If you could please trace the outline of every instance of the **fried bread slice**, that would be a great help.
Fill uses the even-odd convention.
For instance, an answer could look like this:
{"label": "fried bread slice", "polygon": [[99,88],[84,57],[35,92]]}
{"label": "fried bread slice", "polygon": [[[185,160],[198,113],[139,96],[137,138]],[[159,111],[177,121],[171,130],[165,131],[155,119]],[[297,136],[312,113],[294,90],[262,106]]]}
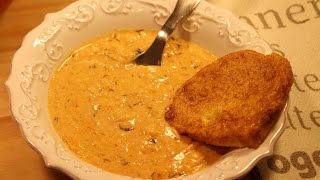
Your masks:
{"label": "fried bread slice", "polygon": [[257,148],[264,140],[277,120],[277,116],[283,109],[289,96],[289,92],[293,82],[293,74],[288,60],[274,53],[266,56],[257,52],[250,50],[243,50],[225,56],[215,61],[211,64],[203,68],[190,79],[185,82],[177,91],[168,109],[164,115],[169,124],[176,128],[179,133],[188,135],[192,138],[215,146],[236,147],[246,147]]}

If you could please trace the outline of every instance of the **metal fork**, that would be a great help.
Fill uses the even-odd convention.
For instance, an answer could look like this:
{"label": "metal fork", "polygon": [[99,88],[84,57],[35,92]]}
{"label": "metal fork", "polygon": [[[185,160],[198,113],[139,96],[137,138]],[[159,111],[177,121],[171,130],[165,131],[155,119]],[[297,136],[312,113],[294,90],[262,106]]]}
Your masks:
{"label": "metal fork", "polygon": [[143,53],[138,56],[134,61],[136,64],[141,65],[155,65],[160,66],[162,61],[162,56],[165,45],[169,37],[181,19],[185,16],[191,13],[197,6],[200,2],[202,0],[178,0],[177,2],[174,10],[159,32],[158,32],[157,36],[150,47]]}

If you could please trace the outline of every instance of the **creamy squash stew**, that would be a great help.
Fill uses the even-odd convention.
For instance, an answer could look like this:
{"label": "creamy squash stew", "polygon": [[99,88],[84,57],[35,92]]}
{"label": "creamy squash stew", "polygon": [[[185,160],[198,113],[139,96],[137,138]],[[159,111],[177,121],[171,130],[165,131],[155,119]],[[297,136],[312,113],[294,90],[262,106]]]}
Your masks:
{"label": "creamy squash stew", "polygon": [[118,30],[92,40],[73,52],[61,65],[55,72],[49,87],[48,105],[53,127],[70,150],[83,160],[109,172],[127,176],[149,179],[171,178],[196,172],[214,163],[224,152],[219,149],[205,145],[178,134],[164,119],[164,114],[175,92],[186,80],[190,78],[199,70],[216,59],[210,52],[196,44],[177,38],[170,38],[165,49],[162,66],[141,66],[133,64],[132,60],[149,47],[156,35],[155,31],[139,30]]}

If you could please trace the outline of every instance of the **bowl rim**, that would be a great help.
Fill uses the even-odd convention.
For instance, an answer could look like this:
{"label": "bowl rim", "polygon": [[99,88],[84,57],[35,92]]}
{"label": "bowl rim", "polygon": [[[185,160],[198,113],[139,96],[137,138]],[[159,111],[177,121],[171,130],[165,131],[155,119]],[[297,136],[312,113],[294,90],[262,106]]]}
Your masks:
{"label": "bowl rim", "polygon": [[[60,10],[53,13],[46,14],[44,19],[39,25],[35,27],[26,34],[23,39],[21,45],[15,53],[12,59],[10,71],[8,78],[5,82],[5,86],[9,97],[9,103],[11,116],[17,123],[21,132],[22,136],[25,140],[35,151],[39,153],[44,161],[46,166],[52,168],[57,169],[65,173],[69,176],[75,179],[82,178],[77,176],[74,172],[56,165],[55,164],[51,164],[48,156],[41,152],[41,150],[27,137],[26,133],[23,129],[23,124],[18,120],[14,114],[13,109],[13,104],[12,91],[13,91],[10,87],[10,82],[12,81],[13,71],[12,73],[14,67],[13,63],[26,44],[29,40],[31,35],[38,29],[44,25],[46,21],[48,21],[49,17],[57,15],[63,12],[66,8],[70,8],[75,6],[87,0],[78,0],[80,1],[73,2],[69,4]],[[247,167],[242,169],[242,170],[232,177],[233,178],[240,177],[247,173],[262,159],[273,154],[275,144],[285,129],[285,124],[287,117],[287,112],[290,104],[290,100],[289,98],[286,104],[281,113],[284,119],[279,129],[278,129],[269,143],[269,149],[264,151],[263,153],[251,160]],[[229,16],[230,15],[234,16],[230,11],[222,8],[218,8],[226,12]],[[208,5],[217,7],[211,3],[206,2]],[[253,29],[257,33],[253,28],[246,24],[247,28]],[[267,46],[271,49],[270,45]],[[241,23],[244,24],[244,22]],[[280,122],[280,116],[279,119]]]}

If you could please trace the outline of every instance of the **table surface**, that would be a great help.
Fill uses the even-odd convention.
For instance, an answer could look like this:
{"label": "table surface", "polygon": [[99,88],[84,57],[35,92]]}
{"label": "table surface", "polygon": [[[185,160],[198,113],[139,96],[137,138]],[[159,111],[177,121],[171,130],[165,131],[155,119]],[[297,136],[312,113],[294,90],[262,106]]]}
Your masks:
{"label": "table surface", "polygon": [[[61,180],[70,178],[58,171],[46,167],[40,155],[29,146],[21,134],[17,123],[12,119],[9,104],[9,98],[4,83],[10,72],[12,56],[20,46],[25,35],[28,32],[42,22],[45,14],[59,10],[74,0],[8,0],[1,0],[0,3],[0,179],[28,179],[40,179],[44,180],[49,179],[57,179]],[[245,179],[256,179],[257,176],[255,171],[252,171]]]}

